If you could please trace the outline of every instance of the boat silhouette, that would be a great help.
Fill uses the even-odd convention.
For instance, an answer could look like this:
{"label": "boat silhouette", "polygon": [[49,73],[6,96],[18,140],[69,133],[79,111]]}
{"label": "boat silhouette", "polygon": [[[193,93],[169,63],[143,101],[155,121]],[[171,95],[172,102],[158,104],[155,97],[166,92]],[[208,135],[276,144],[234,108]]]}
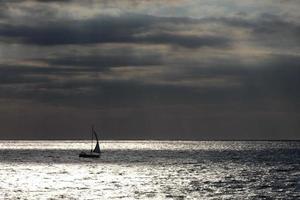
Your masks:
{"label": "boat silhouette", "polygon": [[[82,151],[79,155],[79,157],[90,158],[99,158],[100,156],[101,150],[100,152],[100,147],[97,133],[94,129],[94,126],[92,126],[92,147],[90,152],[89,153],[83,152]],[[93,148],[93,139],[94,135],[96,140],[96,145],[94,149]]]}

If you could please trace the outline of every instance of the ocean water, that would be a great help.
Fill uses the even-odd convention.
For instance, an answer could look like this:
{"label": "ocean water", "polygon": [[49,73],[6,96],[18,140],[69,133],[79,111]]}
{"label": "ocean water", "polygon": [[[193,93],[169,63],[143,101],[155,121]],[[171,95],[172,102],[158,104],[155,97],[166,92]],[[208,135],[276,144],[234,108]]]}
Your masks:
{"label": "ocean water", "polygon": [[91,147],[90,141],[0,141],[0,199],[134,199],[300,199],[300,142],[232,141],[162,141],[105,141],[100,143],[103,153],[99,159],[78,158],[78,154],[83,150],[89,151]]}

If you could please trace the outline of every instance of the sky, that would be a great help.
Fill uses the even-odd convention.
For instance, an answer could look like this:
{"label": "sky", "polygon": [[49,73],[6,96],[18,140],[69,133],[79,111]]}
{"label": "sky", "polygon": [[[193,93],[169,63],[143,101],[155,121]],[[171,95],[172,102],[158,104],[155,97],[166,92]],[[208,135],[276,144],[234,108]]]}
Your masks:
{"label": "sky", "polygon": [[103,139],[161,139],[184,140],[226,140],[261,139],[265,140],[300,139],[300,0],[292,0],[128,0],[0,0],[0,139],[88,139],[90,135],[90,128],[93,123]]}

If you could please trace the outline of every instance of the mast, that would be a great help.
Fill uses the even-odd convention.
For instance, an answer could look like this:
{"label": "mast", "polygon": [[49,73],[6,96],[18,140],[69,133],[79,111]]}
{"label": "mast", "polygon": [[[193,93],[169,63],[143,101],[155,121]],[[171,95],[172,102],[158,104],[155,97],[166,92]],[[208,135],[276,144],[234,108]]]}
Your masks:
{"label": "mast", "polygon": [[92,132],[91,130],[92,137],[91,150],[92,153],[93,149],[93,129],[94,125],[92,125]]}

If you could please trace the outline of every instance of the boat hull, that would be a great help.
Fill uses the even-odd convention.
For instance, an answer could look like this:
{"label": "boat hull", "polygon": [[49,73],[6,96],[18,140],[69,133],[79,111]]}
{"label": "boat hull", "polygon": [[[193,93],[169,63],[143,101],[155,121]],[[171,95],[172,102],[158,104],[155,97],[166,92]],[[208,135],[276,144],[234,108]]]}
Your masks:
{"label": "boat hull", "polygon": [[100,154],[91,154],[81,153],[80,152],[79,157],[88,158],[99,158],[100,156]]}

